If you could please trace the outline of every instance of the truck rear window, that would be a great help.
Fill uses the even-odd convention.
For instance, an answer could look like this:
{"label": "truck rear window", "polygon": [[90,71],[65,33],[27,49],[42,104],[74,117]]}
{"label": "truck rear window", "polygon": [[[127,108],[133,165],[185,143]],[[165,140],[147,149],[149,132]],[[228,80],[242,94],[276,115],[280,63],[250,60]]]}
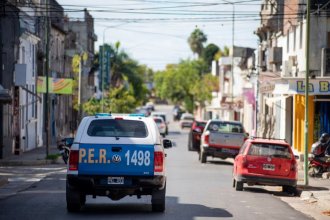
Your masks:
{"label": "truck rear window", "polygon": [[211,131],[220,132],[237,133],[244,133],[244,130],[242,125],[237,123],[225,122],[211,122],[208,127],[207,130]]}
{"label": "truck rear window", "polygon": [[249,150],[248,155],[257,156],[268,156],[280,158],[291,159],[291,155],[289,150],[287,146],[283,145],[269,144],[259,143],[255,143],[251,145]]}
{"label": "truck rear window", "polygon": [[146,126],[144,122],[143,121],[133,120],[126,120],[106,119],[102,119],[98,120],[93,120],[90,124],[88,128],[87,133],[89,136],[102,137],[128,137],[145,138],[148,134]]}

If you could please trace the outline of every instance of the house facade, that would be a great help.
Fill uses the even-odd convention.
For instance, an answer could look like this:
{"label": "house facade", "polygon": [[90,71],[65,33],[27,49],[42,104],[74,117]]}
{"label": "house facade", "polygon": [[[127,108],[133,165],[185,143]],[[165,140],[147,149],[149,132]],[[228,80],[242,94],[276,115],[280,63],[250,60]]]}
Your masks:
{"label": "house facade", "polygon": [[[289,8],[287,7],[283,8],[284,16],[282,20],[283,25],[281,28],[269,25],[267,30],[263,24],[258,28],[257,33],[260,38],[259,53],[265,59],[258,59],[261,67],[259,73],[260,91],[258,121],[259,125],[258,135],[275,138],[286,139],[293,147],[297,152],[303,152],[305,144],[304,139],[305,107],[305,93],[306,55],[306,18],[303,16],[306,9],[303,1],[295,0],[285,0],[284,5],[293,5]],[[330,95],[328,87],[330,80],[329,70],[328,66],[330,62],[327,58],[327,52],[330,45],[329,41],[330,37],[330,20],[327,11],[330,7],[324,2],[311,1],[310,40],[309,82],[308,129],[308,144],[309,148],[319,137],[324,132],[330,132],[330,121],[328,116],[330,112]],[[272,8],[273,17],[280,18],[275,14],[283,12],[277,10],[274,6],[283,4],[283,2],[277,1],[264,1],[261,15],[266,13],[265,8]],[[299,16],[288,16],[293,13]]]}

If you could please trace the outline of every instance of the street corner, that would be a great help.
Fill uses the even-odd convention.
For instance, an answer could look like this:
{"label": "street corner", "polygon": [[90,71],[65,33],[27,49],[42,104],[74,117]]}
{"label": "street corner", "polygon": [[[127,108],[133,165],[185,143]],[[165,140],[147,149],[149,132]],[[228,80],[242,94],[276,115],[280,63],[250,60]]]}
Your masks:
{"label": "street corner", "polygon": [[3,176],[0,176],[0,187],[1,187],[7,184],[8,182],[8,178]]}

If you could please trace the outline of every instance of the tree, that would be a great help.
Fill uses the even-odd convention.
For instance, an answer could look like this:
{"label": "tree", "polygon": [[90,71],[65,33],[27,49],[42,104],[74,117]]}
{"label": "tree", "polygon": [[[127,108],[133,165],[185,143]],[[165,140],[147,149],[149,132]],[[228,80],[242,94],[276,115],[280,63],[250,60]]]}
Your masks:
{"label": "tree", "polygon": [[196,101],[201,102],[208,100],[212,97],[211,94],[214,88],[214,84],[218,84],[217,78],[212,76],[209,74],[203,74],[206,66],[204,60],[182,60],[179,64],[175,65],[168,65],[165,71],[157,72],[155,76],[155,80],[156,88],[157,95],[163,99],[168,99],[175,103],[184,103],[185,107],[189,112],[193,112],[195,103]]}
{"label": "tree", "polygon": [[197,57],[201,57],[204,48],[203,44],[207,41],[207,36],[198,28],[196,28],[191,34],[189,38],[188,37],[188,42],[191,49],[193,53],[195,53],[199,56]]}
{"label": "tree", "polygon": [[208,44],[204,50],[202,54],[202,57],[205,62],[206,62],[209,67],[212,65],[212,61],[215,60],[215,56],[220,49],[218,46],[212,43],[210,44]]}

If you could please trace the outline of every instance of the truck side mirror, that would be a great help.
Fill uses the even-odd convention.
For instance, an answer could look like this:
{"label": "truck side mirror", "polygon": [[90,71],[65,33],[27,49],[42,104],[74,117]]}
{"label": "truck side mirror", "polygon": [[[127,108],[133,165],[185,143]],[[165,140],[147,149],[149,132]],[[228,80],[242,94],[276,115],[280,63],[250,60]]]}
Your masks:
{"label": "truck side mirror", "polygon": [[170,148],[173,146],[172,141],[168,139],[163,139],[163,146],[165,149]]}

